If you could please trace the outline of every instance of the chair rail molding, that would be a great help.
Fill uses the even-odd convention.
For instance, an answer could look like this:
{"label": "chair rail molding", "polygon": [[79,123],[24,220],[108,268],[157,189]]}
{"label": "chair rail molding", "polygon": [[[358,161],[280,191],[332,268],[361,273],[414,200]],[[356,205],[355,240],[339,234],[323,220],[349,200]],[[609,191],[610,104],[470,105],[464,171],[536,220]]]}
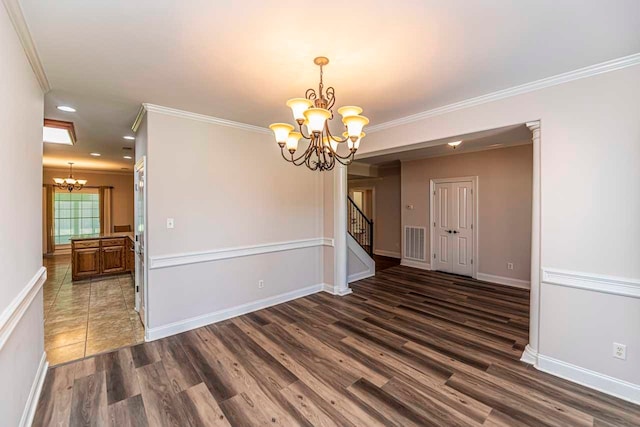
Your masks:
{"label": "chair rail molding", "polygon": [[640,280],[636,279],[631,279],[588,273],[579,272],[550,268],[542,268],[542,283],[575,288],[610,294],[618,295],[636,298],[640,298]]}
{"label": "chair rail molding", "polygon": [[47,269],[42,265],[28,283],[4,310],[0,315],[0,351],[10,337],[13,331],[41,289],[47,277]]}
{"label": "chair rail molding", "polygon": [[220,260],[249,256],[259,255],[268,253],[293,250],[316,247],[327,246],[335,246],[332,238],[315,238],[263,244],[238,247],[218,249],[209,251],[182,253],[151,257],[149,259],[149,270]]}

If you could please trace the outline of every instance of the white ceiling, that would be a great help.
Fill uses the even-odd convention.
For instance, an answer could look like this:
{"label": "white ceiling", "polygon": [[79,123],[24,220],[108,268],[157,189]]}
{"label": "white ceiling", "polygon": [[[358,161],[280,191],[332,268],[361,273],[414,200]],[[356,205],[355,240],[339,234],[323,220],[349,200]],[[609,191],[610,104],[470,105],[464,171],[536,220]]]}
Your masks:
{"label": "white ceiling", "polygon": [[[78,132],[77,156],[84,156],[93,149],[104,151],[117,160],[117,151],[142,101],[262,126],[291,119],[284,100],[303,95],[306,88],[317,86],[318,71],[311,61],[317,55],[327,55],[332,62],[325,68],[325,84],[336,87],[337,105],[362,105],[372,125],[627,55],[640,52],[640,0],[487,0],[482,2],[465,0],[396,1],[380,0],[325,1],[193,0],[21,0],[21,5],[53,91],[46,98],[48,116],[59,101],[78,107],[77,116],[52,114],[51,118],[69,118],[77,122]],[[46,148],[45,155],[54,157],[53,150]]]}
{"label": "white ceiling", "polygon": [[[522,125],[509,126],[436,140],[391,149],[356,157],[356,162],[382,167],[391,166],[400,162],[425,158],[468,153],[503,148],[532,143],[532,133],[523,123]],[[455,141],[464,141],[454,149],[446,143]]]}

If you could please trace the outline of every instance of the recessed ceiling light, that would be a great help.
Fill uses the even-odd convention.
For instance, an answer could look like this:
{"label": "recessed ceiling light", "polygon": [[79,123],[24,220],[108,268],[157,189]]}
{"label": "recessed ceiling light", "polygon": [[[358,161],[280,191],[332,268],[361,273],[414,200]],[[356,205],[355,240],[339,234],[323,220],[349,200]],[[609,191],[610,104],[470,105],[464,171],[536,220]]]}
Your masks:
{"label": "recessed ceiling light", "polygon": [[135,140],[135,137],[131,136],[124,136],[123,138],[127,140]]}
{"label": "recessed ceiling light", "polygon": [[452,142],[446,143],[454,149],[462,143],[462,141],[454,141]]}
{"label": "recessed ceiling light", "polygon": [[92,152],[91,154],[90,152],[90,155],[96,157],[100,157],[101,155],[101,154],[96,152]]}
{"label": "recessed ceiling light", "polygon": [[131,160],[132,158],[132,156],[128,156],[127,155],[123,156],[125,158],[123,159]]}
{"label": "recessed ceiling light", "polygon": [[60,105],[62,106],[57,106],[57,110],[58,109],[65,112],[76,112],[76,109],[72,107],[68,106]]}

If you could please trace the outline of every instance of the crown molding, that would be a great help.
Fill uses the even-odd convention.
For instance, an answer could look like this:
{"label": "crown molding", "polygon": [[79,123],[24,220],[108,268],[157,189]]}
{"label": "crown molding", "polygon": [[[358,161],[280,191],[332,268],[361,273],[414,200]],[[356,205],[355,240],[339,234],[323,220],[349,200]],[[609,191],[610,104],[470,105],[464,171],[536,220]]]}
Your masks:
{"label": "crown molding", "polygon": [[494,101],[530,92],[592,76],[633,66],[640,64],[640,53],[637,53],[575,70],[506,89],[483,95],[429,110],[371,126],[366,129],[369,134],[386,129],[415,122],[421,120]]}
{"label": "crown molding", "polygon": [[[215,124],[217,125],[239,129],[254,132],[266,134],[271,134],[271,131],[267,128],[210,116],[162,106],[147,103],[143,103],[142,108],[147,112],[153,112],[178,117]],[[135,128],[134,131],[137,130],[144,114],[144,112],[140,111],[134,123]]]}
{"label": "crown molding", "polygon": [[[127,171],[122,171],[93,169],[79,168],[75,167],[74,171],[81,171],[87,173],[99,174],[110,175],[131,175],[135,172],[133,170]],[[43,166],[43,171],[55,172],[68,173],[68,168],[58,167],[52,166],[54,167]]]}
{"label": "crown molding", "polygon": [[31,35],[18,0],[3,0],[8,15],[19,38],[25,53],[44,94],[52,90],[49,83],[34,42]]}

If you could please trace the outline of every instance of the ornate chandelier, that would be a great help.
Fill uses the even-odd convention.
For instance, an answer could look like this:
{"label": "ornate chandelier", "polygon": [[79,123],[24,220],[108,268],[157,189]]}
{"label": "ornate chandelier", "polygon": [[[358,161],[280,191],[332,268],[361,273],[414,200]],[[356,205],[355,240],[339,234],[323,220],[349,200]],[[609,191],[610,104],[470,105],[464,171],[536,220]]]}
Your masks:
{"label": "ornate chandelier", "polygon": [[78,190],[82,189],[87,182],[87,180],[80,179],[78,180],[74,179],[72,173],[72,168],[73,162],[69,162],[70,167],[69,178],[53,178],[57,188],[69,190],[67,191],[71,192],[74,190]]}
{"label": "ornate chandelier", "polygon": [[[333,87],[328,87],[325,92],[323,81],[323,67],[329,63],[329,59],[325,57],[316,57],[313,62],[320,67],[320,79],[318,92],[311,88],[306,90],[304,98],[294,98],[287,101],[286,105],[291,108],[295,120],[298,125],[298,132],[292,125],[284,123],[274,123],[269,126],[274,133],[276,141],[280,147],[283,158],[287,161],[297,166],[306,165],[309,169],[323,171],[333,169],[337,161],[344,165],[348,165],[352,162],[362,139],[366,134],[362,131],[363,127],[369,123],[369,119],[360,115],[362,108],[355,106],[343,106],[336,111],[341,115],[345,130],[341,138],[333,136],[329,127],[329,123],[334,117],[332,109],[335,103],[335,91]],[[308,140],[310,145],[296,158],[295,154],[298,149],[298,143],[301,138]],[[337,153],[342,143],[346,143],[348,151],[343,155]]]}

